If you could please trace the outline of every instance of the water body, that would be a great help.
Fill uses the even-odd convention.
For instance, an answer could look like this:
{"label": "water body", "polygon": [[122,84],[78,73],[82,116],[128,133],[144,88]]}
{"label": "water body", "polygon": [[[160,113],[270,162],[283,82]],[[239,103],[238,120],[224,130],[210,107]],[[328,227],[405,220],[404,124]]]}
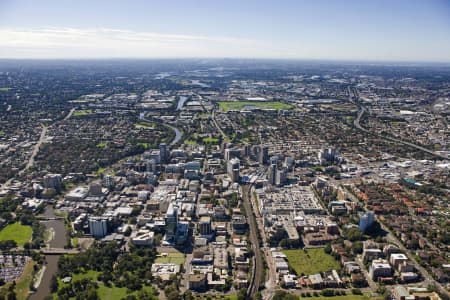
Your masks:
{"label": "water body", "polygon": [[[58,262],[60,255],[45,255],[45,270],[40,284],[36,292],[31,295],[29,299],[32,300],[41,300],[50,295],[51,294],[49,285],[51,277],[58,271]],[[66,241],[66,232],[63,220],[51,220],[49,221],[41,221],[46,227],[48,229],[52,229],[54,233],[52,240],[50,242],[50,248],[64,248]],[[53,209],[51,206],[47,206],[43,215],[50,218],[55,217]]]}
{"label": "water body", "polygon": [[[173,140],[171,141],[169,145],[172,146],[179,142],[181,139],[183,135],[183,133],[177,128],[173,126],[166,123],[161,123],[165,126],[171,129],[175,132],[175,136]],[[139,115],[140,120],[151,122],[150,120],[146,119],[145,114],[146,113],[141,112]]]}
{"label": "water body", "polygon": [[184,96],[180,96],[179,99],[177,106],[177,109],[175,110],[181,110],[185,103],[188,99],[188,97]]}
{"label": "water body", "polygon": [[191,80],[191,84],[194,85],[201,86],[199,87],[205,88],[209,88],[210,86],[210,85],[200,82],[200,80]]}

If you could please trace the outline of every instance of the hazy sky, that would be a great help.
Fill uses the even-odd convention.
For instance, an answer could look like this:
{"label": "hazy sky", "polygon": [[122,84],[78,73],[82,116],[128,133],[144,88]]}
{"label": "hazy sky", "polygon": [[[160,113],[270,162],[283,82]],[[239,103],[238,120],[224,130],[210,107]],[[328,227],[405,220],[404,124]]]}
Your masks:
{"label": "hazy sky", "polygon": [[450,62],[450,0],[291,0],[164,0],[158,1],[140,0],[0,0],[0,58],[108,58],[209,57],[276,58],[368,60],[421,61],[437,61]]}

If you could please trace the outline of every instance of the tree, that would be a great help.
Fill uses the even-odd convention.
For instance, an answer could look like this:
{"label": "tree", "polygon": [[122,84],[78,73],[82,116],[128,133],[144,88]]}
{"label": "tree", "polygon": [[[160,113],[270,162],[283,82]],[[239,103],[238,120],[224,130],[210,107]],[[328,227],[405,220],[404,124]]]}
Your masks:
{"label": "tree", "polygon": [[184,294],[183,295],[184,300],[192,300],[194,299],[191,291],[190,290],[186,290]]}
{"label": "tree", "polygon": [[348,239],[353,242],[356,241],[361,240],[362,238],[362,234],[359,230],[358,228],[350,228],[347,233],[346,235],[347,239]]}
{"label": "tree", "polygon": [[247,291],[245,288],[241,288],[243,289],[240,289],[237,295],[237,299],[240,300],[244,300],[246,299]]}

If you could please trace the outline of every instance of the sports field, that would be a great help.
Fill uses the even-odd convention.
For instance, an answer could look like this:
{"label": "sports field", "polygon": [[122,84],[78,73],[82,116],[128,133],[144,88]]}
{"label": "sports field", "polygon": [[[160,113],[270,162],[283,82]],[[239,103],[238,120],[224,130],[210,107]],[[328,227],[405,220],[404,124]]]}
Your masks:
{"label": "sports field", "polygon": [[19,246],[23,246],[26,242],[30,242],[31,240],[32,232],[32,228],[29,226],[22,225],[18,222],[17,222],[7,226],[0,231],[0,241],[10,240],[14,240],[17,244]]}

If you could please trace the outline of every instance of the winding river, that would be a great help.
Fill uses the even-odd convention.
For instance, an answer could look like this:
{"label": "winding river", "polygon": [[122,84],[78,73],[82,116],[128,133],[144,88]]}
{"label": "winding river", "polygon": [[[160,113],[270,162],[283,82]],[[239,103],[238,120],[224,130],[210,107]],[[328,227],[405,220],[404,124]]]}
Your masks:
{"label": "winding river", "polygon": [[[60,255],[45,255],[45,270],[40,284],[37,289],[37,291],[30,296],[29,300],[41,300],[50,295],[50,280],[53,275],[57,273],[58,267],[58,262]],[[66,232],[64,222],[61,220],[51,220],[47,221],[41,221],[46,227],[48,229],[52,230],[53,234],[52,240],[49,242],[51,248],[64,248],[66,241]],[[47,206],[43,216],[51,218],[55,217],[53,209],[51,206]]]}

